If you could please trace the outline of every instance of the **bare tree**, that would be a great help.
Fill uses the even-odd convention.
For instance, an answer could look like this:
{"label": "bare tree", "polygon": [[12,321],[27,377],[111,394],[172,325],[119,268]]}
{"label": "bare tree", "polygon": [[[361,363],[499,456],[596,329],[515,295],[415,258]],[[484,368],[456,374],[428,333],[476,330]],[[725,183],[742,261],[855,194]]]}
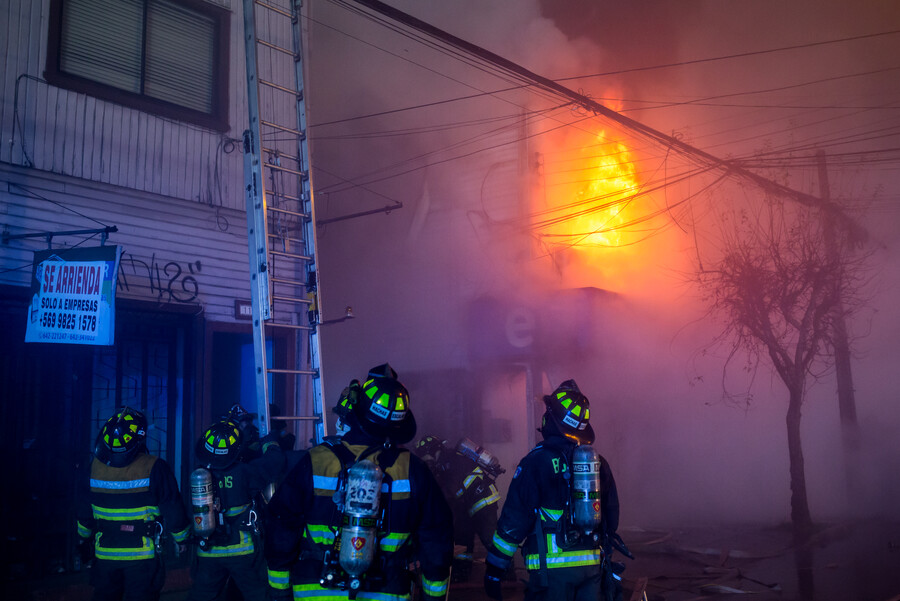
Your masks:
{"label": "bare tree", "polygon": [[[846,227],[833,243],[818,209],[768,198],[754,210],[746,207],[719,212],[721,243],[718,256],[698,269],[697,278],[710,304],[711,311],[724,321],[723,339],[731,346],[730,358],[741,356],[744,350],[754,359],[768,358],[788,392],[786,420],[789,455],[791,498],[791,517],[795,534],[802,538],[809,534],[812,528],[801,440],[801,412],[808,382],[832,363],[832,344],[835,315],[848,316],[862,304],[860,293],[865,276],[866,253],[850,252],[856,241]],[[825,209],[838,215],[834,208]],[[839,213],[842,222],[849,222]]]}

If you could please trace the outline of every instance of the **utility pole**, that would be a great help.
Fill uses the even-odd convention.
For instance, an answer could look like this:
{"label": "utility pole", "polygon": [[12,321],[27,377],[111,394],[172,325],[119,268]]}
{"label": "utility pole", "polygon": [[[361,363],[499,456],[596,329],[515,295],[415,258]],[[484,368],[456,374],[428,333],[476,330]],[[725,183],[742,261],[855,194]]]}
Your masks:
{"label": "utility pole", "polygon": [[[833,340],[839,411],[842,433],[842,441],[844,452],[847,491],[855,489],[856,459],[860,444],[860,440],[850,359],[850,347],[842,303],[839,297],[833,310]],[[831,209],[831,197],[824,150],[817,150],[817,156],[820,194],[824,208],[822,216],[823,221],[824,241],[829,262],[836,264],[840,261],[837,238],[834,213]]]}

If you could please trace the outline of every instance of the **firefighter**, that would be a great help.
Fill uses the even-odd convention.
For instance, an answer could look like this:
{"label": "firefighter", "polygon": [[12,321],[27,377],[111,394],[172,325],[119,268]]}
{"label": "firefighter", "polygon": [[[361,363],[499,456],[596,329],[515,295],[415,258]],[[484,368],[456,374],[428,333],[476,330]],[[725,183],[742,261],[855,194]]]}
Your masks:
{"label": "firefighter", "polygon": [[273,435],[261,439],[261,456],[248,461],[240,461],[244,453],[245,433],[235,421],[223,420],[210,425],[196,443],[195,453],[202,467],[194,471],[191,477],[195,532],[198,538],[192,588],[188,597],[189,601],[212,601],[222,594],[230,577],[242,594],[245,601],[266,601],[267,591],[257,506],[260,491],[279,476],[284,464],[284,453]]}
{"label": "firefighter", "polygon": [[422,592],[427,600],[446,596],[453,548],[452,514],[436,482],[424,462],[401,446],[414,438],[416,423],[410,408],[408,392],[387,363],[372,369],[342,419],[349,428],[339,439],[331,438],[309,450],[277,490],[269,506],[266,552],[271,590],[275,599],[373,599],[394,601],[409,600],[412,581],[408,567],[414,555],[422,571]]}
{"label": "firefighter", "polygon": [[[594,432],[589,422],[590,414],[589,401],[580,391],[574,380],[566,380],[550,395],[543,397],[546,407],[540,431],[544,439],[520,461],[512,480],[487,557],[484,584],[487,594],[494,599],[502,599],[501,580],[518,546],[524,541],[523,554],[529,577],[525,595],[526,601],[575,601],[617,598],[621,591],[611,573],[605,566],[607,559],[604,549],[614,539],[619,519],[619,504],[615,483],[608,463],[589,446],[594,442]],[[594,472],[597,490],[583,491],[573,486],[573,461],[577,447],[595,458],[582,466]],[[580,503],[586,501],[590,510],[588,527],[575,523],[575,515]]]}
{"label": "firefighter", "polygon": [[241,452],[239,458],[242,461],[249,461],[258,458],[262,452],[259,429],[254,422],[257,418],[257,414],[246,411],[240,404],[234,404],[227,413],[221,419],[224,421],[230,421],[237,424],[243,435],[243,442]]}
{"label": "firefighter", "polygon": [[77,508],[77,527],[79,536],[86,540],[92,537],[95,560],[91,576],[95,601],[121,600],[136,601],[156,601],[166,578],[162,555],[162,544],[169,533],[181,550],[189,534],[189,523],[175,477],[165,461],[148,453],[146,448],[147,420],[140,411],[125,406],[109,418],[101,429],[96,440],[90,471],[89,491],[82,495]]}
{"label": "firefighter", "polygon": [[455,544],[465,546],[464,551],[455,554],[453,561],[452,580],[456,582],[465,582],[471,573],[473,561],[474,541],[476,533],[485,548],[489,548],[497,523],[499,494],[494,479],[505,471],[495,460],[479,461],[480,457],[488,455],[486,451],[477,447],[467,439],[463,439],[455,448],[450,446],[447,441],[428,434],[418,441],[414,451],[429,466],[451,507],[453,514]]}

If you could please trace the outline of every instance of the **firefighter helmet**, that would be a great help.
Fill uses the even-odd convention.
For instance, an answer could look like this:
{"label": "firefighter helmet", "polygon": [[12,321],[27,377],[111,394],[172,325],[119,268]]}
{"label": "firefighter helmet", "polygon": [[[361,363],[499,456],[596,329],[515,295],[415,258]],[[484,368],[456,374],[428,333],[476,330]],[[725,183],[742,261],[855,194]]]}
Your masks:
{"label": "firefighter helmet", "polygon": [[95,455],[102,462],[113,467],[124,467],[130,464],[139,453],[144,451],[147,428],[147,420],[142,412],[128,407],[124,407],[108,419],[99,432],[95,445]]}
{"label": "firefighter helmet", "polygon": [[559,385],[553,393],[543,397],[547,408],[543,419],[551,419],[564,435],[575,440],[580,444],[592,444],[595,438],[594,430],[589,422],[590,416],[590,404],[587,398],[582,394],[574,380],[567,380]]}
{"label": "firefighter helmet", "polygon": [[370,437],[389,441],[395,444],[403,444],[408,442],[415,436],[416,423],[410,408],[408,391],[397,379],[397,374],[387,363],[371,369],[354,405],[353,410],[362,430]]}
{"label": "firefighter helmet", "polygon": [[437,460],[448,442],[432,435],[426,435],[417,442],[414,449],[415,454],[424,460],[428,459]]}
{"label": "firefighter helmet", "polygon": [[256,427],[253,423],[257,416],[257,414],[248,412],[239,404],[234,404],[222,419],[224,421],[230,421],[238,425],[243,430],[249,426]]}
{"label": "firefighter helmet", "polygon": [[354,406],[358,399],[360,391],[360,384],[358,380],[353,379],[348,386],[344,388],[338,402],[332,410],[339,418],[343,420],[351,413]]}
{"label": "firefighter helmet", "polygon": [[232,465],[240,456],[244,442],[244,435],[239,425],[233,421],[223,420],[213,424],[206,430],[198,441],[195,448],[196,454],[201,463],[208,469],[224,469]]}

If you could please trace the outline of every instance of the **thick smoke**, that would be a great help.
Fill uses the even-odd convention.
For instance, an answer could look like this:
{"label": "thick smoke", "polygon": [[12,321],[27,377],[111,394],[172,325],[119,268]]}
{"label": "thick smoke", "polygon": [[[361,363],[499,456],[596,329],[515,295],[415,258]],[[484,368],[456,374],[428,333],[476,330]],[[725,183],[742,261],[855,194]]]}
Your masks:
{"label": "thick smoke", "polygon": [[[535,155],[552,152],[562,138],[532,139],[473,154],[463,144],[480,129],[459,124],[477,119],[500,118],[529,109],[520,96],[488,96],[396,113],[386,112],[500,89],[508,84],[329,3],[317,3],[309,21],[312,146],[318,217],[322,221],[393,206],[393,211],[332,222],[319,229],[323,319],[335,319],[350,304],[357,318],[322,327],[326,399],[334,399],[350,378],[361,378],[369,367],[389,360],[409,386],[421,433],[434,432],[452,440],[466,435],[492,448],[510,472],[533,441],[541,409],[540,398],[564,379],[575,378],[592,403],[598,450],[610,460],[619,482],[625,522],[646,525],[691,521],[788,521],[790,496],[784,421],[787,391],[765,365],[752,376],[733,369],[723,385],[724,353],[708,349],[720,326],[706,317],[704,304],[687,280],[708,240],[691,230],[709,214],[709,203],[753,193],[737,185],[721,196],[704,196],[637,251],[640,262],[600,250],[589,260],[575,253],[547,254],[524,224],[539,183]],[[400,9],[550,78],[565,78],[817,42],[898,28],[897,10],[886,3],[811,2],[676,3],[510,2],[394,2]],[[868,44],[841,44],[695,65],[565,81],[568,86],[617,103],[631,116],[723,157],[739,157],[784,144],[803,146],[808,154],[828,137],[834,113],[808,108],[772,108],[843,102],[850,106],[885,103],[897,85],[852,77],[821,88],[789,90],[780,95],[726,96],[889,66],[898,41],[878,39]],[[896,172],[882,172],[878,183],[841,173],[831,194],[860,204],[881,184],[887,185],[867,218],[874,244],[882,244],[874,309],[850,325],[859,336],[853,374],[864,441],[854,483],[865,503],[847,498],[833,373],[809,389],[803,428],[813,519],[831,519],[850,510],[869,512],[896,506],[900,493],[895,477],[900,461],[892,435],[900,426],[896,404],[898,351],[897,252]],[[836,129],[855,134],[868,123],[897,128],[891,112],[859,109]],[[815,169],[772,175],[808,193],[818,193]],[[650,110],[648,106],[719,96],[705,104]],[[515,142],[526,125],[495,132],[494,140]],[[614,264],[622,268],[619,286],[604,278]],[[696,190],[672,187],[671,199]],[[351,117],[381,113],[379,117],[334,123]]]}

